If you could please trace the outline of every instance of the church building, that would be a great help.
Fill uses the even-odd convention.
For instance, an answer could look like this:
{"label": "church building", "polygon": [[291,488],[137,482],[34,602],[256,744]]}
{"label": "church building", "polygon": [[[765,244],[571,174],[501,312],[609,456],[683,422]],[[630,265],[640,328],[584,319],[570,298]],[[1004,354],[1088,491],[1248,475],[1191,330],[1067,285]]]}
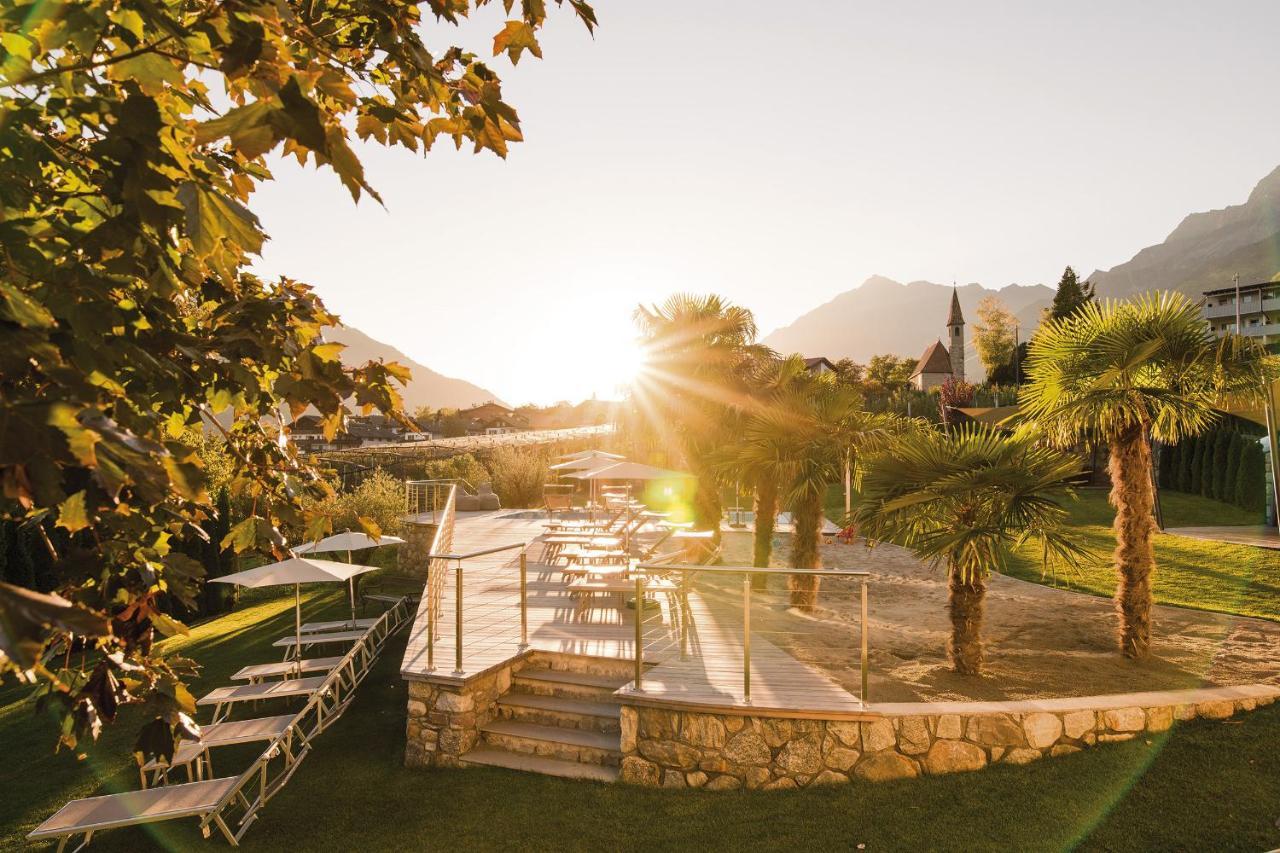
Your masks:
{"label": "church building", "polygon": [[953,287],[952,299],[946,325],[947,329],[949,348],[940,341],[936,341],[927,348],[921,357],[910,379],[911,385],[920,390],[926,390],[943,385],[950,377],[963,381],[965,377],[964,370],[965,353],[964,332],[964,323],[957,292]]}

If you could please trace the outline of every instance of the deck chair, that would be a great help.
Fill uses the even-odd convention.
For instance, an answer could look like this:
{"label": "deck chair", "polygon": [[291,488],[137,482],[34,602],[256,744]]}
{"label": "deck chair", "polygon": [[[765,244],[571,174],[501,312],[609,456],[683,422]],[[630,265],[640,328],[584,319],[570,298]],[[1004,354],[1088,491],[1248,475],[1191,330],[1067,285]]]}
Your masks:
{"label": "deck chair", "polygon": [[201,728],[201,738],[197,741],[182,741],[167,764],[155,758],[138,767],[142,789],[168,783],[169,774],[175,769],[184,768],[188,782],[201,780],[207,775],[212,776],[212,761],[208,751],[214,747],[235,745],[257,741],[270,741],[285,733],[295,715],[287,714],[277,716],[211,724]]}
{"label": "deck chair", "polygon": [[327,657],[290,661],[250,665],[243,667],[231,676],[232,681],[246,680],[252,684],[273,678],[289,678],[298,677],[300,673],[328,673],[342,661],[343,657]]}
{"label": "deck chair", "polygon": [[328,678],[316,676],[217,688],[196,701],[197,706],[214,706],[212,722],[216,723],[224,721],[236,703],[255,702],[266,699],[289,699],[301,697],[309,698],[317,692]]}

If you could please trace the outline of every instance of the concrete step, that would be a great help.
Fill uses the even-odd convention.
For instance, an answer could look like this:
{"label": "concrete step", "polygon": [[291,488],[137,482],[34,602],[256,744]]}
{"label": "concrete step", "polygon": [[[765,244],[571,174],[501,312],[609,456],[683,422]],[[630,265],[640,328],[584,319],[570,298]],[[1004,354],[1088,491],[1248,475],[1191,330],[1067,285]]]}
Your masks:
{"label": "concrete step", "polygon": [[494,720],[481,728],[481,738],[488,746],[507,751],[588,764],[618,766],[621,759],[619,734],[566,728],[509,720]]}
{"label": "concrete step", "polygon": [[612,694],[632,679],[591,674],[572,671],[541,668],[525,668],[514,674],[513,685],[524,693],[582,699],[599,702],[614,701]]}
{"label": "concrete step", "polygon": [[617,733],[620,729],[620,707],[617,703],[592,701],[553,695],[514,692],[503,695],[496,703],[499,718],[558,727]]}
{"label": "concrete step", "polygon": [[616,767],[570,761],[491,748],[479,747],[461,756],[460,761],[465,765],[490,766],[559,777],[608,782],[617,781],[619,771]]}

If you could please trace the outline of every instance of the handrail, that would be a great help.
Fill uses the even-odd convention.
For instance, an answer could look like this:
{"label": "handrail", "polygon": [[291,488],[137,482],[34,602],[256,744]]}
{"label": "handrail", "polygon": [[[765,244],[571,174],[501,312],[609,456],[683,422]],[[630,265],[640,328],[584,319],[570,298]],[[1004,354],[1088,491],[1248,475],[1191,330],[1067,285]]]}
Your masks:
{"label": "handrail", "polygon": [[821,569],[802,569],[778,567],[754,567],[692,564],[673,564],[643,563],[636,566],[634,571],[657,570],[667,571],[674,570],[736,574],[747,572],[755,574],[810,575],[825,577],[871,577],[871,572],[859,570]]}
{"label": "handrail", "polygon": [[517,548],[522,548],[527,547],[528,541],[522,541],[501,546],[476,551],[465,554],[433,553],[428,555],[428,559],[435,559],[454,560],[461,561]]}
{"label": "handrail", "polygon": [[[644,575],[652,574],[666,574],[672,571],[743,575],[743,674],[744,702],[751,705],[750,664],[750,615],[752,590],[751,574],[805,575],[820,577],[847,577],[860,579],[860,700],[865,706],[868,696],[869,666],[869,639],[868,632],[869,612],[867,579],[871,576],[870,572],[858,570],[820,569],[806,569],[688,564],[664,564],[657,561],[638,564],[632,571],[636,579],[636,619],[633,692],[643,692],[643,656],[641,624],[643,620]],[[685,634],[687,627],[681,619],[681,653],[683,657],[687,642]]]}

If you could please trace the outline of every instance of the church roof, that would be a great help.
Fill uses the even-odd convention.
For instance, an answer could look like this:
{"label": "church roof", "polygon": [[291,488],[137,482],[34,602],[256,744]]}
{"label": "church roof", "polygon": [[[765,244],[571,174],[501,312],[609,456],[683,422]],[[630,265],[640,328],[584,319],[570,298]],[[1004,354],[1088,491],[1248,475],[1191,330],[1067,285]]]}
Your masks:
{"label": "church roof", "polygon": [[944,374],[952,374],[952,368],[950,356],[946,347],[940,341],[936,341],[927,348],[917,364],[912,377],[925,373]]}
{"label": "church roof", "polygon": [[952,298],[947,323],[948,326],[955,325],[964,325],[964,320],[958,298],[957,289],[953,288]]}

